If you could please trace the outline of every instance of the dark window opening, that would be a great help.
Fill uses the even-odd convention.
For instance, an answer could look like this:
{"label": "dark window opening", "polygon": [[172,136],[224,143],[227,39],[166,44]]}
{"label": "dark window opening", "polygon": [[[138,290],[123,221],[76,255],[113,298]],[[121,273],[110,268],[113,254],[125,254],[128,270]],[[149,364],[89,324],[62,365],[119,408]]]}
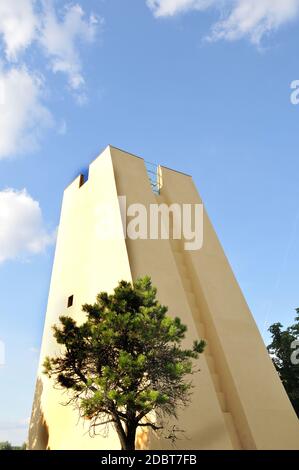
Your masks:
{"label": "dark window opening", "polygon": [[79,187],[83,186],[88,180],[89,176],[89,168],[82,170],[80,176]]}
{"label": "dark window opening", "polygon": [[68,298],[67,307],[69,308],[73,306],[73,304],[74,296],[72,295]]}

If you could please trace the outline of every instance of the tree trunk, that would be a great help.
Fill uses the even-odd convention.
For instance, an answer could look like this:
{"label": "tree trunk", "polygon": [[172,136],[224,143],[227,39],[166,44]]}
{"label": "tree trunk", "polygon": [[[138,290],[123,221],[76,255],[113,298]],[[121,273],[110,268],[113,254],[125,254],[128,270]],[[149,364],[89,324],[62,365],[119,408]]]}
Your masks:
{"label": "tree trunk", "polygon": [[121,450],[135,450],[136,427],[135,425],[136,424],[127,426],[125,431],[120,423],[115,423],[115,428],[117,432],[121,445]]}
{"label": "tree trunk", "polygon": [[121,445],[121,450],[124,450],[126,447],[126,435],[124,430],[122,426],[120,421],[115,423],[115,428],[117,432]]}
{"label": "tree trunk", "polygon": [[136,427],[134,426],[129,426],[127,430],[124,449],[121,450],[135,450],[135,445],[136,431]]}

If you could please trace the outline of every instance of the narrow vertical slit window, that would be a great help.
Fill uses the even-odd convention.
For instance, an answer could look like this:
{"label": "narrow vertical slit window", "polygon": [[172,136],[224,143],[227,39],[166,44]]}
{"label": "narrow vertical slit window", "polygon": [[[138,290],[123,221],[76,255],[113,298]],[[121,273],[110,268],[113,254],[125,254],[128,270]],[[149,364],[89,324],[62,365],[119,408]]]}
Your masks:
{"label": "narrow vertical slit window", "polygon": [[69,308],[73,306],[73,304],[74,296],[72,295],[68,297],[67,307]]}

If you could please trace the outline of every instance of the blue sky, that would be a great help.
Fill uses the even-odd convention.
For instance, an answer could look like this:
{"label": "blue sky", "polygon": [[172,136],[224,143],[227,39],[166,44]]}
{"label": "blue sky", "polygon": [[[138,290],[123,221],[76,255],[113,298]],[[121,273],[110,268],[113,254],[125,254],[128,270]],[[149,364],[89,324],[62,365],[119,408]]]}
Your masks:
{"label": "blue sky", "polygon": [[291,83],[299,77],[298,43],[299,0],[104,0],[88,0],[71,3],[60,0],[2,0],[0,6],[0,339],[5,343],[6,355],[5,364],[0,369],[0,439],[19,443],[25,440],[30,413],[54,250],[55,231],[59,221],[61,199],[64,188],[109,143],[155,162],[192,174],[262,334],[267,342],[266,326],[276,321],[289,324],[298,305],[299,258],[298,155],[299,108],[290,102]]}

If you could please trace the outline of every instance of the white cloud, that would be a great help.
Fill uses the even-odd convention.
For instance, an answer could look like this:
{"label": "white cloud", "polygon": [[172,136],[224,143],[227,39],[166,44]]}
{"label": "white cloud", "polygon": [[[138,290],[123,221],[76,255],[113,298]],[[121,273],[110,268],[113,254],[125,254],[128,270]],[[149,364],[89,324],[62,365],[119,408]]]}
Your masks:
{"label": "white cloud", "polygon": [[152,11],[153,11],[155,16],[159,17],[164,16],[173,16],[177,14],[191,10],[202,10],[206,9],[216,2],[213,0],[147,0],[147,4]]}
{"label": "white cloud", "polygon": [[0,0],[0,34],[3,40],[6,58],[9,60],[16,60],[18,53],[30,45],[35,37],[38,19],[34,12],[34,0]]}
{"label": "white cloud", "polygon": [[0,70],[0,87],[1,91],[0,112],[0,159],[10,156],[12,154],[18,154],[30,150],[35,150],[38,146],[42,131],[47,127],[53,125],[53,118],[47,108],[42,104],[43,86],[42,79],[35,74],[30,74],[28,70],[24,68],[13,68],[7,71]]}
{"label": "white cloud", "polygon": [[225,39],[231,41],[239,39],[247,36],[253,44],[259,44],[264,35],[276,30],[281,26],[297,17],[299,10],[299,0],[238,0],[235,4],[228,17],[220,21],[214,25],[210,39],[214,40]]}
{"label": "white cloud", "polygon": [[54,241],[54,235],[47,232],[44,226],[42,214],[39,203],[30,196],[25,189],[21,191],[10,189],[0,191],[0,263],[10,259],[21,258],[30,254],[36,254],[42,252],[46,247]]}
{"label": "white cloud", "polygon": [[43,22],[40,41],[47,55],[50,59],[52,69],[54,73],[59,72],[67,73],[70,87],[77,91],[84,83],[84,78],[82,74],[82,67],[78,47],[79,42],[94,42],[98,21],[93,14],[89,18],[85,18],[85,14],[81,6],[77,4],[66,7],[63,19],[59,20],[51,2],[47,5],[42,21]]}
{"label": "white cloud", "polygon": [[6,60],[13,63],[20,57],[20,52],[35,44],[40,44],[44,52],[49,59],[51,68],[54,73],[61,72],[66,73],[70,87],[76,90],[84,85],[79,47],[79,43],[92,43],[95,39],[100,20],[92,13],[88,18],[80,4],[70,4],[66,2],[61,15],[58,15],[54,0],[0,0],[0,39],[2,39]]}
{"label": "white cloud", "polygon": [[[66,75],[69,87],[72,91],[77,104],[81,106],[88,102],[88,98],[81,60],[80,44],[87,43],[92,43],[95,39],[99,25],[103,21],[92,14],[87,18],[82,7],[78,3],[59,2],[63,9],[58,11],[56,0],[0,0],[0,159],[13,155],[37,149],[44,129],[54,124],[54,119],[43,103],[44,87],[40,72],[29,72],[26,65],[27,56],[21,53],[27,50],[34,52],[41,52],[48,60],[50,70],[55,73],[61,72]],[[66,125],[57,126],[57,133],[63,135],[66,131]]]}
{"label": "white cloud", "polygon": [[293,20],[298,16],[299,10],[299,0],[198,0],[147,0],[148,5],[156,16],[172,16],[184,12],[194,10],[204,10],[213,7],[219,10],[222,18],[212,26],[212,31],[207,40],[215,41],[222,39],[232,41],[246,37],[253,43],[258,45],[263,37],[267,34],[276,30],[283,25]]}

